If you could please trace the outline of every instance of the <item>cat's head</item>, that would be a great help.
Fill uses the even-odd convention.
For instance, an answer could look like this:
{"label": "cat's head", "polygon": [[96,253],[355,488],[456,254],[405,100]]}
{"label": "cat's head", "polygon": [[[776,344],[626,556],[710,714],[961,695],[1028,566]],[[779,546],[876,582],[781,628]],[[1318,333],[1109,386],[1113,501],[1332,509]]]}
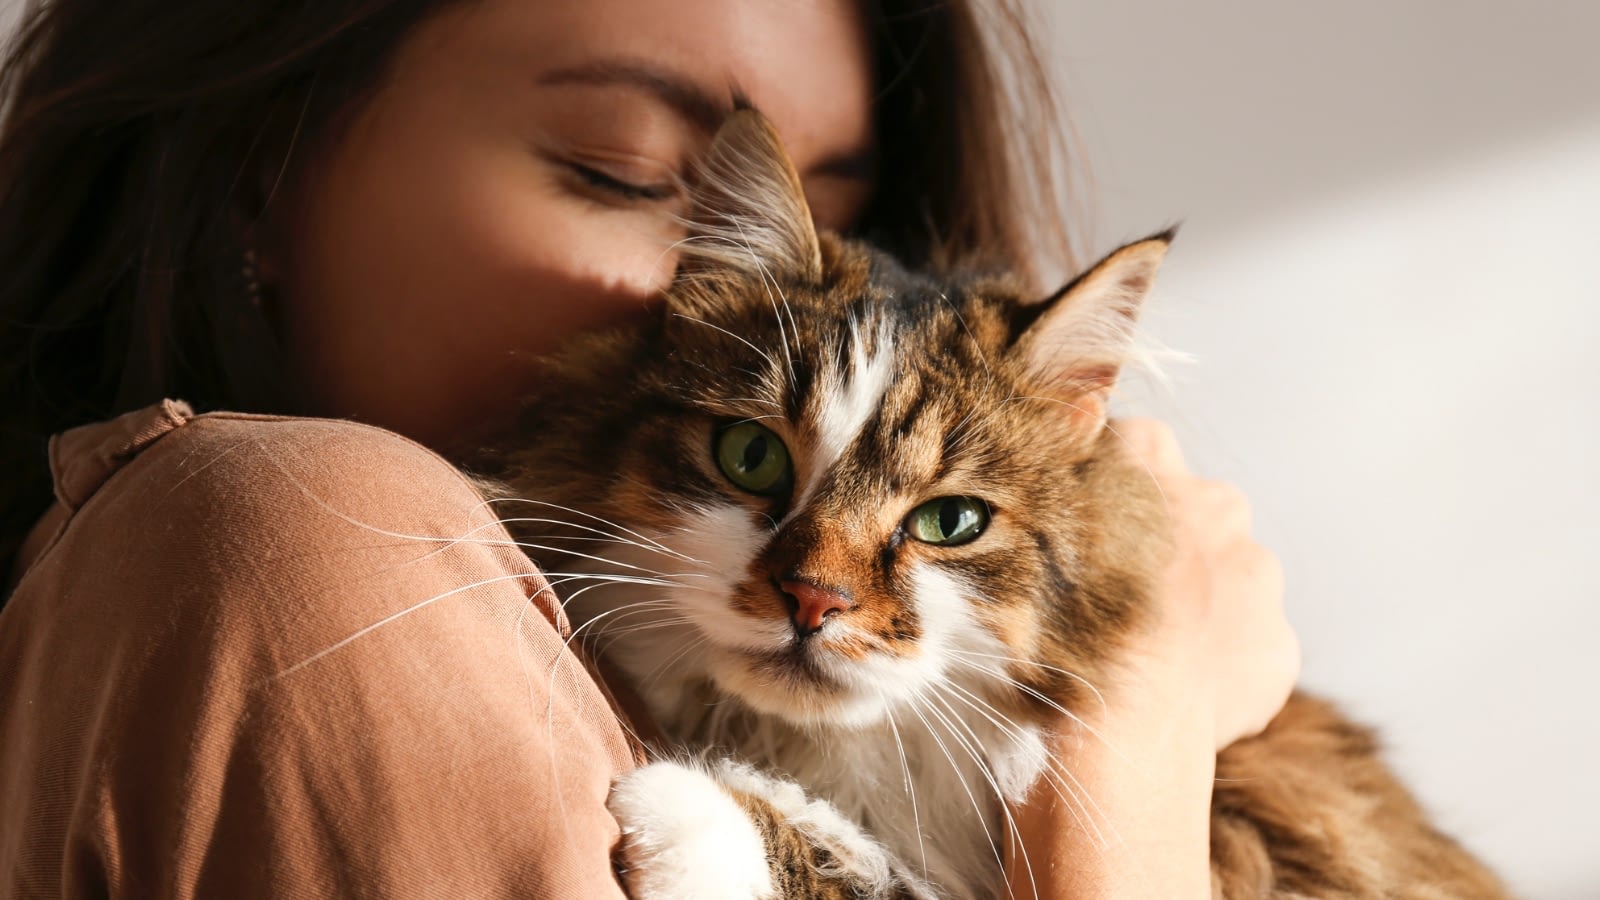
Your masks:
{"label": "cat's head", "polygon": [[814,229],[796,176],[771,126],[754,111],[741,111],[720,129],[702,170],[693,228],[679,280],[647,323],[578,342],[550,365],[508,470],[514,490],[545,505],[517,530],[559,584],[580,632],[638,678],[701,679],[758,710],[800,723],[862,724],[930,693],[960,707],[957,689],[1015,701],[1011,710],[1069,697],[1100,675],[1106,659],[1137,619],[1161,545],[1149,480],[1118,462],[1104,404],[1132,340],[1135,315],[1167,247],[1167,235],[1124,246],[1051,297],[1031,297],[1020,281],[1004,277],[936,277],[908,272],[879,251]]}

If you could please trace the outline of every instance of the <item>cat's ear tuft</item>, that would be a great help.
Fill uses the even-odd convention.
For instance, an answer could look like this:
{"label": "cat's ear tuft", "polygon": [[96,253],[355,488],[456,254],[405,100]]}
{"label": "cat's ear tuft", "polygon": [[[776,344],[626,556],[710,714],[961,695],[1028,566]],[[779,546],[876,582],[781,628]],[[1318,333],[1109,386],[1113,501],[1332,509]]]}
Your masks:
{"label": "cat's ear tuft", "polygon": [[818,238],[799,177],[770,121],[755,108],[742,104],[722,124],[693,172],[692,205],[680,271],[690,275],[719,270],[755,275],[770,272],[810,281],[820,278],[822,265]]}
{"label": "cat's ear tuft", "polygon": [[1019,354],[1024,367],[1042,394],[1065,405],[1075,420],[1096,431],[1105,422],[1107,398],[1124,364],[1136,352],[1136,320],[1176,231],[1171,229],[1119,248],[1057,292],[1040,302],[1020,307],[1013,318],[1014,354]]}

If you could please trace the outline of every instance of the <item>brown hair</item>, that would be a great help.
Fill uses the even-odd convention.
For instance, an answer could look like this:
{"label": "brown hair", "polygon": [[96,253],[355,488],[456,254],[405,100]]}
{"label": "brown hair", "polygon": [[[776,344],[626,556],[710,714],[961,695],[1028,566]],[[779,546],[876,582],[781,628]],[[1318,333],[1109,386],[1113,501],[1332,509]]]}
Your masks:
{"label": "brown hair", "polygon": [[[176,396],[204,408],[296,413],[301,409],[266,315],[248,303],[242,268],[249,226],[261,216],[292,156],[329,138],[340,116],[376,87],[396,43],[418,23],[456,0],[118,0],[33,0],[24,14],[0,74],[0,454],[0,577],[51,495],[44,443],[55,432]],[[1059,123],[1042,66],[1013,0],[917,0],[867,0],[878,70],[877,120],[881,178],[859,229],[914,264],[1001,266],[1032,272],[1037,259],[1070,264],[1060,171]]]}

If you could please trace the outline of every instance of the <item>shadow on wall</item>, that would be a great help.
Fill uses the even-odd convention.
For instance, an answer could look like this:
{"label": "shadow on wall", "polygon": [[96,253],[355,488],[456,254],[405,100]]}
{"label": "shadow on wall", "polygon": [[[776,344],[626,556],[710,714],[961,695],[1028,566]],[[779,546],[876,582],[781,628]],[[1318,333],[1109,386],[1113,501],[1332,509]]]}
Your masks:
{"label": "shadow on wall", "polygon": [[1600,122],[1600,4],[1582,0],[1534,0],[1518,3],[1458,2],[1451,0],[1352,0],[1337,4],[1233,0],[1202,3],[1162,0],[1134,4],[1083,0],[1031,0],[1051,27],[1047,40],[1068,108],[1086,137],[1096,244],[1108,244],[1174,217],[1204,218],[1206,231],[1243,225],[1286,204],[1319,204],[1355,185],[1387,182],[1462,156],[1506,152],[1509,144],[1548,138]]}
{"label": "shadow on wall", "polygon": [[1186,222],[1145,325],[1199,363],[1175,370],[1177,401],[1138,404],[1173,420],[1198,471],[1238,482],[1253,500],[1258,536],[1285,561],[1289,611],[1306,647],[1305,680],[1381,728],[1395,764],[1442,823],[1501,871],[1524,896],[1563,900],[1600,897],[1592,818],[1600,800],[1600,712],[1591,695],[1600,677],[1593,636],[1600,628],[1600,575],[1593,563],[1600,495],[1600,424],[1591,413],[1600,385],[1600,269],[1593,264],[1600,237],[1600,2],[1493,3],[1446,0],[1349,0],[1343,3],[1033,0],[1053,24],[1052,57],[1090,166],[1091,243],[1100,250],[1178,218]]}

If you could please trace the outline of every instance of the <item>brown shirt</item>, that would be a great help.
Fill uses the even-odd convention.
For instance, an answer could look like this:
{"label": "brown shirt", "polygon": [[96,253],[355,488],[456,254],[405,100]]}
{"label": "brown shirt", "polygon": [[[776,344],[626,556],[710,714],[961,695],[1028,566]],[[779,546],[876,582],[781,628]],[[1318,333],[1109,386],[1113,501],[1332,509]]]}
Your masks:
{"label": "brown shirt", "polygon": [[568,625],[547,586],[465,478],[435,454],[390,432],[345,422],[222,414],[195,416],[172,402],[57,436],[50,449],[58,501],[25,547],[13,597],[0,615],[0,897],[620,897],[608,859],[617,828],[603,805],[611,779],[634,765],[639,753],[581,660],[567,650]]}

